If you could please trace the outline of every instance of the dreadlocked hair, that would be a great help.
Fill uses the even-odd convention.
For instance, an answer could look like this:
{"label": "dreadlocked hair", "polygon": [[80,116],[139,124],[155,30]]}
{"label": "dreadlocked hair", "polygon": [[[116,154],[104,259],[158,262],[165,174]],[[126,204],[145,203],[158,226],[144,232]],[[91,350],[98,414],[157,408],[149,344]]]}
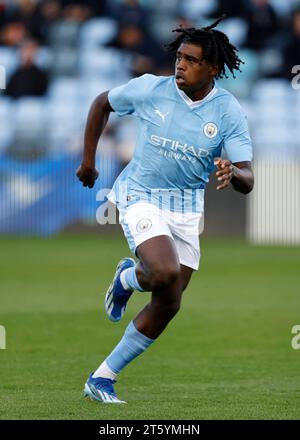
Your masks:
{"label": "dreadlocked hair", "polygon": [[203,58],[212,65],[217,65],[220,67],[219,72],[216,78],[228,78],[226,71],[226,65],[229,70],[235,79],[234,71],[237,70],[241,72],[240,65],[245,63],[238,57],[238,50],[235,46],[231,44],[226,34],[218,30],[214,29],[227,15],[223,15],[209,26],[199,29],[193,28],[183,28],[182,26],[172,31],[180,34],[176,40],[165,46],[167,51],[174,52],[177,50],[182,43],[192,43],[201,46],[203,53]]}

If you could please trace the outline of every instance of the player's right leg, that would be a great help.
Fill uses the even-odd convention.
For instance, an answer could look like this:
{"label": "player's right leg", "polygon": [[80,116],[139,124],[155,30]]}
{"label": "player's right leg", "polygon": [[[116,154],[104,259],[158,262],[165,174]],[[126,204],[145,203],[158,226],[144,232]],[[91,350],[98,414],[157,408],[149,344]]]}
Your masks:
{"label": "player's right leg", "polygon": [[139,289],[140,287],[137,280],[133,287],[129,287],[127,283],[124,287],[125,279],[122,283],[121,275],[129,269],[134,268],[136,264],[133,259],[128,257],[122,259],[118,264],[116,270],[113,280],[106,293],[105,298],[105,308],[107,315],[111,321],[116,322],[120,321],[126,309],[127,304],[129,299],[131,295],[135,289]]}
{"label": "player's right leg", "polygon": [[[161,215],[159,209],[154,206],[147,203],[139,203],[129,207],[124,216],[124,221],[121,223],[131,251],[135,253],[137,246],[149,239],[161,235],[172,237],[169,227]],[[153,291],[153,284],[145,282],[143,287],[138,280],[137,275],[137,267],[135,261],[131,258],[123,258],[118,264],[113,280],[106,293],[105,298],[105,308],[108,318],[114,322],[118,322],[123,316],[127,306],[128,301],[134,290],[141,291]]]}

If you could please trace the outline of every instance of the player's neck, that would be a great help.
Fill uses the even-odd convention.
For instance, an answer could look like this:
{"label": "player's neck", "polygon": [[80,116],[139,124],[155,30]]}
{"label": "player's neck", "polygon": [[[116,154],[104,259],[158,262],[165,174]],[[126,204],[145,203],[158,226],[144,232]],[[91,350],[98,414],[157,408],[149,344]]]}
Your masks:
{"label": "player's neck", "polygon": [[214,86],[214,82],[213,81],[208,84],[204,86],[200,89],[196,91],[190,92],[186,92],[187,96],[193,101],[198,101],[204,99],[212,90]]}

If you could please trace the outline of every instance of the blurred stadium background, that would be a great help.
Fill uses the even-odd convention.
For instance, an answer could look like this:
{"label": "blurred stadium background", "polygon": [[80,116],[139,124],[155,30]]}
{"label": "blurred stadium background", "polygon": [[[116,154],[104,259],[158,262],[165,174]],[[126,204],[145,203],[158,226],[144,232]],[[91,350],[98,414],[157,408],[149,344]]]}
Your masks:
{"label": "blurred stadium background", "polygon": [[[291,329],[299,320],[300,203],[300,83],[292,69],[300,64],[300,0],[85,0],[0,0],[0,144],[0,322],[7,330],[7,350],[0,350],[1,407],[0,418],[130,418],[299,418],[299,353],[291,349]],[[173,74],[173,62],[161,48],[172,37],[171,30],[181,23],[185,26],[203,26],[224,12],[229,17],[219,26],[239,48],[245,63],[242,74],[219,83],[237,96],[247,114],[254,145],[255,190],[246,197],[229,189],[218,193],[213,176],[207,190],[204,237],[202,241],[203,259],[200,271],[194,275],[183,303],[183,311],[163,334],[161,343],[122,374],[118,392],[132,404],[117,410],[83,403],[79,392],[91,368],[95,367],[119,340],[127,323],[148,299],[148,295],[137,295],[133,298],[124,321],[116,328],[106,319],[100,296],[110,282],[116,262],[129,251],[118,227],[96,224],[96,212],[102,201],[97,199],[98,191],[109,187],[131,156],[135,135],[135,119],[111,117],[101,143],[97,161],[101,176],[93,190],[82,188],[75,175],[82,153],[84,127],[89,106],[96,95],[143,73]]]}
{"label": "blurred stadium background", "polygon": [[84,190],[75,179],[74,172],[80,161],[83,142],[83,132],[89,106],[97,94],[125,82],[134,76],[149,72],[157,74],[173,74],[173,60],[164,53],[162,45],[172,38],[171,30],[181,23],[186,26],[204,25],[224,12],[229,16],[220,27],[239,48],[245,62],[242,75],[219,82],[237,96],[246,111],[254,143],[256,180],[255,191],[247,198],[229,191],[217,194],[214,183],[209,186],[206,202],[205,235],[246,236],[253,242],[279,242],[295,244],[300,242],[300,165],[300,91],[292,87],[293,67],[300,64],[300,2],[295,0],[246,0],[242,1],[224,0],[163,0],[158,2],[151,0],[89,0],[84,2],[76,0],[13,0],[0,2],[0,64],[6,71],[6,89],[0,94],[0,234],[50,235],[68,229],[77,230],[80,225],[96,225],[95,212],[100,203],[95,197],[98,190],[110,187],[115,177],[131,157],[135,134],[135,122],[132,118],[122,119],[112,116],[101,144],[101,151],[98,156],[101,175],[93,191]]}

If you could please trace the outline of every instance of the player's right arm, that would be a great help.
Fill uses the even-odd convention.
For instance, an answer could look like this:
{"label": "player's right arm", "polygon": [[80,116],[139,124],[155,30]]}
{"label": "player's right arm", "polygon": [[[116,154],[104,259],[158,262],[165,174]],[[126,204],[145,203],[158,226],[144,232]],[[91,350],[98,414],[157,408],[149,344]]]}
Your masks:
{"label": "player's right arm", "polygon": [[108,99],[108,92],[104,92],[96,97],[92,104],[88,116],[84,136],[84,149],[82,162],[76,172],[77,177],[82,183],[86,187],[92,188],[99,174],[95,166],[95,159],[98,142],[101,135],[107,123],[110,112],[114,111],[111,106]]}
{"label": "player's right arm", "polygon": [[145,99],[145,95],[151,94],[151,89],[156,83],[159,78],[153,75],[146,74],[142,76],[131,80],[125,84],[114,88],[108,92],[104,92],[95,99],[90,109],[86,125],[84,139],[84,146],[83,159],[81,164],[77,171],[77,176],[84,186],[93,187],[94,183],[98,176],[98,172],[95,167],[95,159],[96,151],[99,139],[105,127],[109,117],[110,112],[114,111],[119,116],[132,115],[138,115],[139,110]]}

